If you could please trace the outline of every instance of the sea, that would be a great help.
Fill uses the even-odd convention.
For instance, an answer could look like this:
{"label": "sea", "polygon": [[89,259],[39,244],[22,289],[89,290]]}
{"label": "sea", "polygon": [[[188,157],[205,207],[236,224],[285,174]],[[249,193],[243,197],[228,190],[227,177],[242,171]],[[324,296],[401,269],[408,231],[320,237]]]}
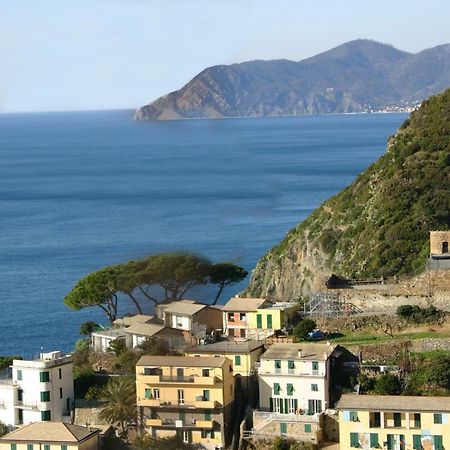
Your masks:
{"label": "sea", "polygon": [[[25,357],[44,351],[59,350],[70,352],[79,338],[80,324],[89,320],[108,325],[99,307],[73,311],[64,305],[64,297],[81,277],[101,267],[166,251],[183,250],[203,255],[214,262],[230,261],[252,271],[259,258],[284,237],[287,232],[327,198],[338,192],[385,152],[387,140],[406,118],[406,114],[340,115],[306,117],[142,122],[132,120],[132,110],[89,112],[0,114],[0,355],[21,355]],[[209,287],[188,293],[187,297],[209,302],[215,292]],[[223,302],[246,287],[248,279],[224,291]],[[133,306],[121,298],[120,314],[133,313]]]}

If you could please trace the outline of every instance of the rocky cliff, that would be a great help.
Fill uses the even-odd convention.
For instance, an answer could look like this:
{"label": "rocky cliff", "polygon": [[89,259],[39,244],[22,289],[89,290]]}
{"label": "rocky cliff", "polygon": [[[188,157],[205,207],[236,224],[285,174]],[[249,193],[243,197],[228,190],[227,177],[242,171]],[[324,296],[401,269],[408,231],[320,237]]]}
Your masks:
{"label": "rocky cliff", "polygon": [[420,271],[424,266],[428,252],[429,230],[450,230],[450,89],[424,102],[389,140],[386,153],[340,193],[326,201],[303,222],[290,231],[281,243],[269,251],[259,262],[246,292],[247,296],[267,296],[280,299],[292,299],[312,291],[323,289],[325,280],[333,273],[348,278],[391,276]]}
{"label": "rocky cliff", "polygon": [[450,45],[443,45],[414,54],[401,51],[391,46],[367,40],[358,40],[347,43],[328,51],[299,62],[285,60],[253,61],[239,64],[214,66],[206,69],[195,77],[181,89],[164,96],[137,110],[135,117],[140,120],[147,119],[154,120],[192,118],[251,117],[362,112],[381,109],[395,105],[405,106],[413,104],[450,86]]}

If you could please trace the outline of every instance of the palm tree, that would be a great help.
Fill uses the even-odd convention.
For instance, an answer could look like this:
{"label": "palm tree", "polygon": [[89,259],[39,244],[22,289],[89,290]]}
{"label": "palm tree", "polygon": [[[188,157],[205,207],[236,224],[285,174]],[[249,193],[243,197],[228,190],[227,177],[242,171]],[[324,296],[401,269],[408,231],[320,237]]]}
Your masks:
{"label": "palm tree", "polygon": [[117,377],[111,379],[105,387],[102,399],[106,401],[106,404],[100,413],[99,418],[113,424],[118,423],[121,431],[121,434],[125,436],[127,433],[127,424],[136,417],[136,398],[135,383],[133,379],[129,377]]}

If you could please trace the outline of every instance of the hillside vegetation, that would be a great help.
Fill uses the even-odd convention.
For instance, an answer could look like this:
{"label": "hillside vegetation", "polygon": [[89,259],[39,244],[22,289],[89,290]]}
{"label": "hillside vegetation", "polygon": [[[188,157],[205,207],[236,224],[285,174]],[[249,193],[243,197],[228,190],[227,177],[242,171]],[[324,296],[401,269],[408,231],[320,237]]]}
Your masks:
{"label": "hillside vegetation", "polygon": [[228,65],[219,65],[205,69],[180,89],[168,94],[137,110],[135,118],[157,120],[187,118],[253,117],[362,112],[393,106],[407,106],[415,103],[450,86],[450,44],[443,45],[414,54],[399,50],[391,46],[368,40],[357,40],[349,42],[323,53],[301,61],[277,60],[264,61],[260,60]]}
{"label": "hillside vegetation", "polygon": [[419,271],[424,268],[428,252],[429,230],[450,230],[450,89],[424,102],[389,140],[386,153],[340,193],[326,201],[303,222],[289,232],[283,241],[267,253],[258,264],[247,292],[249,296],[265,295],[277,297],[295,297],[311,290],[319,279],[334,273],[344,277],[359,278],[390,276]]}

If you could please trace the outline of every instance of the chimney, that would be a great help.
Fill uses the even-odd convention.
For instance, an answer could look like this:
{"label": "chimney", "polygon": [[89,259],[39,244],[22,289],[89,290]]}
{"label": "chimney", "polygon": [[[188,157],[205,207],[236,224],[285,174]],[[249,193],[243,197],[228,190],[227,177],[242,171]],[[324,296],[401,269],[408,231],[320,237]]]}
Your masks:
{"label": "chimney", "polygon": [[303,357],[303,353],[301,348],[299,349],[298,350],[298,357],[301,358]]}

